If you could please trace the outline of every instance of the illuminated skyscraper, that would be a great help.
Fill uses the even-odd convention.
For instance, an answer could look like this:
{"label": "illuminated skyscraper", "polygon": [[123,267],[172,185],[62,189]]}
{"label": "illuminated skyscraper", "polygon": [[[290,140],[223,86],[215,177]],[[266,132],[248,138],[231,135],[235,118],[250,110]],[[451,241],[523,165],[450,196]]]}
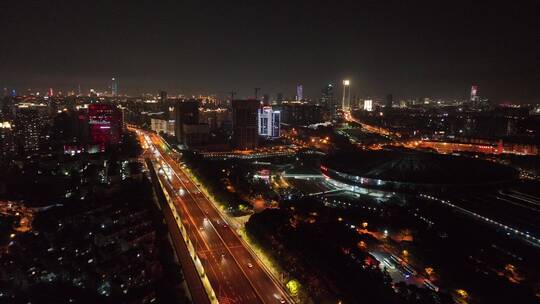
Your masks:
{"label": "illuminated skyscraper", "polygon": [[373,109],[373,101],[371,99],[368,99],[364,100],[364,110],[367,111],[371,112]]}
{"label": "illuminated skyscraper", "polygon": [[119,88],[118,79],[114,77],[112,78],[111,87],[111,92],[112,96],[118,96]]}
{"label": "illuminated skyscraper", "polygon": [[350,109],[350,80],[344,80],[343,82],[343,86],[342,105],[342,110],[345,111],[349,111]]}
{"label": "illuminated skyscraper", "polygon": [[296,100],[298,101],[302,101],[304,99],[303,94],[303,86],[300,84],[298,84],[296,90]]}
{"label": "illuminated skyscraper", "polygon": [[90,135],[92,143],[99,145],[101,150],[104,150],[106,144],[118,144],[120,141],[123,128],[122,112],[119,108],[111,104],[90,104],[88,107],[88,114],[90,129]]}
{"label": "illuminated skyscraper", "polygon": [[471,88],[470,99],[471,102],[474,102],[478,100],[478,87],[475,85],[474,84]]}
{"label": "illuminated skyscraper", "polygon": [[281,111],[274,111],[270,106],[266,106],[259,109],[258,116],[258,123],[259,135],[267,137],[273,137],[275,138],[280,137],[280,133]]}
{"label": "illuminated skyscraper", "polygon": [[478,94],[478,86],[474,85],[471,88],[470,99],[470,103],[473,108],[476,108],[480,106],[480,98]]}
{"label": "illuminated skyscraper", "polygon": [[8,121],[0,121],[0,159],[13,155],[15,152],[15,144],[13,131],[12,124]]}
{"label": "illuminated skyscraper", "polygon": [[15,140],[19,152],[26,153],[30,153],[39,150],[39,138],[41,130],[43,129],[46,123],[47,115],[47,107],[43,105],[29,104],[19,104],[15,110]]}

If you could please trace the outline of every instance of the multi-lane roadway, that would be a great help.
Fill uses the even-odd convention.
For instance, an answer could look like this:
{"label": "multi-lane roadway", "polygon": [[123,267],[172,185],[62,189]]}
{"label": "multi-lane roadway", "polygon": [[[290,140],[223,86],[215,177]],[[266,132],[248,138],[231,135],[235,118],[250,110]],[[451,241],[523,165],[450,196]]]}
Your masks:
{"label": "multi-lane roadway", "polygon": [[178,162],[179,155],[168,149],[162,138],[155,134],[139,130],[140,137],[145,140],[145,146],[153,152],[148,153],[159,172],[159,177],[166,191],[174,202],[177,211],[199,258],[217,298],[220,303],[291,303],[290,299],[282,288],[280,283],[267,272],[241,239],[229,226],[214,205],[191,179]]}

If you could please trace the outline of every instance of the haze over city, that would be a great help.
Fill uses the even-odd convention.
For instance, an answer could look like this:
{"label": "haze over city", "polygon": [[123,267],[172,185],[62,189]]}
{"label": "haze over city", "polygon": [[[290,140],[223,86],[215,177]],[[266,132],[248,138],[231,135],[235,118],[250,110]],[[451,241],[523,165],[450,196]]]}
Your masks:
{"label": "haze over city", "polygon": [[540,303],[540,61],[539,18],[532,2],[442,1],[298,1],[4,1],[0,3],[0,278],[0,303],[29,304],[69,303],[282,304],[533,304]]}
{"label": "haze over city", "polygon": [[497,102],[528,103],[537,102],[540,96],[538,54],[540,47],[537,37],[539,22],[531,1],[519,1],[511,4],[488,1],[413,1],[340,1],[329,3],[306,1],[280,1],[264,2],[252,1],[214,2],[180,1],[134,3],[126,1],[95,1],[86,3],[33,1],[6,1],[1,4],[0,32],[4,42],[0,52],[0,86],[20,90],[44,91],[51,87],[58,91],[76,91],[80,84],[84,92],[90,89],[106,90],[111,74],[120,79],[122,93],[130,95],[152,92],[159,89],[175,94],[211,94],[224,95],[234,89],[243,97],[252,96],[252,87],[261,87],[263,92],[273,95],[281,91],[287,96],[294,96],[295,84],[302,83],[305,88],[305,96],[317,98],[322,84],[348,78],[352,80],[356,94],[368,97],[383,97],[389,92],[404,98],[464,98],[471,83],[478,85],[485,96]]}

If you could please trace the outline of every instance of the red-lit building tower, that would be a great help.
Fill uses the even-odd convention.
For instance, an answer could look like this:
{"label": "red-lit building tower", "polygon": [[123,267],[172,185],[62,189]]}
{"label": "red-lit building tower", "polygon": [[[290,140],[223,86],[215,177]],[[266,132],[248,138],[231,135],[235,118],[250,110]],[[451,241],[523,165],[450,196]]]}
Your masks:
{"label": "red-lit building tower", "polygon": [[92,143],[99,145],[101,150],[103,150],[107,144],[118,144],[122,134],[123,123],[121,110],[112,104],[90,104],[88,107],[88,114],[90,129],[90,138]]}

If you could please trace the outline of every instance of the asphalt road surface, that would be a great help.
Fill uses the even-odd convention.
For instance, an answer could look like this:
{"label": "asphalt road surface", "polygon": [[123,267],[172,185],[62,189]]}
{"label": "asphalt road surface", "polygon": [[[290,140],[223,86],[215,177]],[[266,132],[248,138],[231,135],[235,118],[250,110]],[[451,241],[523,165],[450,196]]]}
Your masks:
{"label": "asphalt road surface", "polygon": [[238,236],[227,224],[215,207],[183,170],[176,160],[166,150],[166,146],[160,137],[155,134],[141,132],[151,139],[150,153],[147,153],[153,161],[162,165],[158,175],[170,197],[174,199],[175,205],[188,232],[190,238],[201,261],[212,286],[220,303],[291,303],[279,283],[274,280],[262,267],[240,240]]}

